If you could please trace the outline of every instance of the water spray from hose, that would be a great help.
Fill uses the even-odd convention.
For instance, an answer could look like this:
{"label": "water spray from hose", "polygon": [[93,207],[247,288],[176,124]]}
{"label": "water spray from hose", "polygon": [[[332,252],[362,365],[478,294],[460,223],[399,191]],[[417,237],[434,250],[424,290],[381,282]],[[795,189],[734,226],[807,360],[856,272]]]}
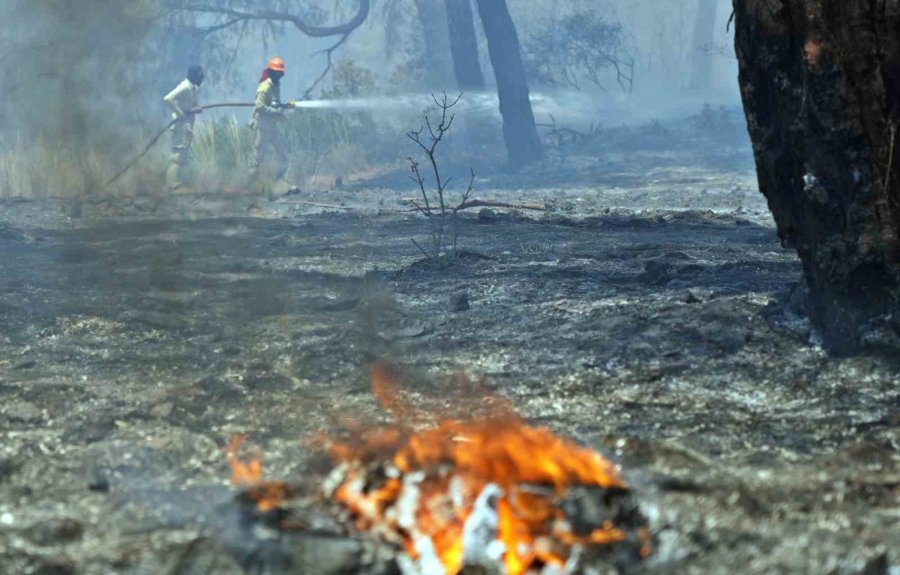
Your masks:
{"label": "water spray from hose", "polygon": [[[362,98],[351,98],[312,100],[293,102],[294,107],[305,109],[336,110],[398,111],[420,111],[425,103],[432,101],[430,95],[420,94],[413,95],[385,96]],[[494,109],[499,105],[497,94],[467,94],[460,100],[460,108],[469,110]],[[533,96],[533,100],[537,97]]]}
{"label": "water spray from hose", "polygon": [[[350,98],[290,101],[284,108],[289,109],[384,112],[398,112],[419,113],[432,99],[431,95],[417,94],[360,98]],[[497,93],[466,93],[459,102],[459,108],[462,113],[472,116],[494,114],[499,108],[499,99]],[[540,94],[531,94],[531,100],[537,111],[547,114],[559,114],[561,110],[573,110],[583,108],[584,104]],[[139,162],[158,142],[166,132],[181,120],[175,118],[150,140],[142,152],[107,182],[107,186],[112,185]],[[255,104],[251,102],[227,102],[206,105],[199,108],[200,111],[224,108],[252,108]]]}

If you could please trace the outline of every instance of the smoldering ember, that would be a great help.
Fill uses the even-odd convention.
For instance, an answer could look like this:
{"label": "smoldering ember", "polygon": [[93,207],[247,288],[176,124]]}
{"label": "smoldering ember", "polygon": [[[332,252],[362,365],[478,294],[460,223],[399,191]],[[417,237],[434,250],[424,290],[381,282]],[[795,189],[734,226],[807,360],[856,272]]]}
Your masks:
{"label": "smoldering ember", "polygon": [[900,574],[900,0],[132,0],[0,1],[0,541],[0,575],[303,575]]}

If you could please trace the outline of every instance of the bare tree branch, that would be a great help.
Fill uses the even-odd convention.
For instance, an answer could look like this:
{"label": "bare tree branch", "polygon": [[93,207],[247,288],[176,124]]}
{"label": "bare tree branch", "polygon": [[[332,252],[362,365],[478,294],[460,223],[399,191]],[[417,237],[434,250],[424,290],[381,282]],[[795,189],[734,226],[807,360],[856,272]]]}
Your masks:
{"label": "bare tree branch", "polygon": [[[468,202],[474,188],[475,174],[472,169],[468,188],[457,208],[448,208],[445,194],[451,179],[444,180],[441,175],[437,158],[437,149],[452,126],[455,118],[452,110],[462,98],[462,93],[452,102],[445,92],[441,99],[432,94],[433,102],[440,111],[440,118],[435,125],[426,111],[423,125],[416,131],[408,132],[407,137],[421,149],[431,165],[435,180],[436,194],[436,206],[432,207],[419,162],[409,157],[413,180],[418,185],[424,205],[413,199],[411,203],[415,210],[430,219],[430,233],[433,246],[430,254],[416,242],[416,247],[434,264],[445,266],[459,257],[458,244],[458,213],[461,207]],[[452,235],[448,241],[447,225],[451,226]],[[426,130],[430,142],[424,137]]]}
{"label": "bare tree branch", "polygon": [[346,42],[351,34],[347,33],[342,36],[338,41],[328,48],[317,53],[326,55],[326,65],[322,72],[313,82],[305,92],[302,97],[303,100],[307,100],[311,97],[312,93],[324,80],[333,67],[333,53]]}
{"label": "bare tree branch", "polygon": [[233,18],[220,24],[204,28],[199,28],[193,31],[196,34],[202,36],[210,35],[219,31],[229,28],[235,24],[239,23],[244,21],[244,19],[238,18]]}
{"label": "bare tree branch", "polygon": [[[420,172],[419,163],[410,157],[408,159],[411,165],[411,169],[414,175],[412,178],[418,185],[420,189],[425,205],[425,209],[419,208],[419,210],[429,218],[431,215],[431,210],[427,193],[425,186],[425,181]],[[414,201],[413,206],[420,207]]]}
{"label": "bare tree branch", "polygon": [[270,10],[249,11],[217,6],[209,3],[197,2],[184,2],[180,0],[165,0],[165,6],[171,9],[202,14],[209,14],[227,17],[227,21],[206,28],[198,29],[196,33],[202,35],[208,35],[231,27],[237,24],[246,24],[255,20],[271,26],[274,22],[283,22],[290,23],[306,36],[317,38],[339,36],[339,39],[327,48],[316,53],[325,55],[326,63],[321,73],[312,83],[302,96],[304,100],[309,99],[316,88],[320,86],[332,69],[334,53],[345,44],[351,34],[365,22],[371,12],[371,0],[360,0],[356,14],[345,23],[332,26],[317,26],[309,23],[300,17],[286,12]]}
{"label": "bare tree branch", "polygon": [[172,9],[191,12],[222,15],[232,18],[232,24],[242,21],[254,20],[272,22],[287,22],[293,24],[299,31],[308,36],[317,38],[348,35],[361,26],[368,17],[371,9],[371,0],[359,0],[359,6],[355,15],[345,23],[332,26],[316,26],[309,23],[298,16],[284,12],[270,10],[246,11],[216,6],[212,4],[193,2],[183,2],[176,0],[166,0],[165,7]]}

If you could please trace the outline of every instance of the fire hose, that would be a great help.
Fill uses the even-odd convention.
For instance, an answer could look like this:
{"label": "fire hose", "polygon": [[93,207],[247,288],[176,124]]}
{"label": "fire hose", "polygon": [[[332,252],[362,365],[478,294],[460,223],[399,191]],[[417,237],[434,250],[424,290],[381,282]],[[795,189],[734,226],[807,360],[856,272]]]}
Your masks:
{"label": "fire hose", "polygon": [[[151,139],[142,152],[107,182],[106,186],[112,185],[139,162],[157,143],[165,133],[178,123],[182,121],[182,118],[175,118],[170,122]],[[255,107],[255,103],[249,102],[229,102],[223,103],[210,104],[198,107],[197,112],[220,108],[250,108]],[[287,109],[292,108],[295,102],[289,102],[288,104],[279,106]]]}

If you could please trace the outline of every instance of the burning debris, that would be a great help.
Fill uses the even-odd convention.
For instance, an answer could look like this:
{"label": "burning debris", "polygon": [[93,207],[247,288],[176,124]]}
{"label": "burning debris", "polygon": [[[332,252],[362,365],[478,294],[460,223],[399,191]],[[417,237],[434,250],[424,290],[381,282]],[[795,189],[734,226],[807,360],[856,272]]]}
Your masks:
{"label": "burning debris", "polygon": [[246,458],[240,457],[240,452],[247,439],[247,435],[234,435],[226,448],[226,456],[232,471],[231,484],[238,487],[244,488],[243,497],[250,502],[254,504],[260,513],[268,513],[278,510],[289,499],[295,495],[295,490],[290,484],[283,482],[270,482],[264,481],[261,454],[253,452]]}
{"label": "burning debris", "polygon": [[[554,435],[549,429],[529,426],[500,402],[493,402],[488,414],[474,418],[451,418],[419,413],[403,402],[390,367],[379,365],[372,368],[373,387],[382,404],[399,422],[366,430],[345,441],[326,440],[327,452],[336,465],[325,481],[322,491],[328,500],[340,504],[353,530],[373,535],[402,549],[396,561],[406,575],[453,575],[472,568],[488,573],[557,575],[579,572],[585,559],[598,554],[636,561],[650,553],[649,534],[616,466],[597,453]],[[261,513],[276,510],[292,495],[287,484],[263,482],[259,456],[244,461],[236,455],[245,438],[237,436],[228,447],[234,484],[248,486],[245,496],[255,502]]]}

